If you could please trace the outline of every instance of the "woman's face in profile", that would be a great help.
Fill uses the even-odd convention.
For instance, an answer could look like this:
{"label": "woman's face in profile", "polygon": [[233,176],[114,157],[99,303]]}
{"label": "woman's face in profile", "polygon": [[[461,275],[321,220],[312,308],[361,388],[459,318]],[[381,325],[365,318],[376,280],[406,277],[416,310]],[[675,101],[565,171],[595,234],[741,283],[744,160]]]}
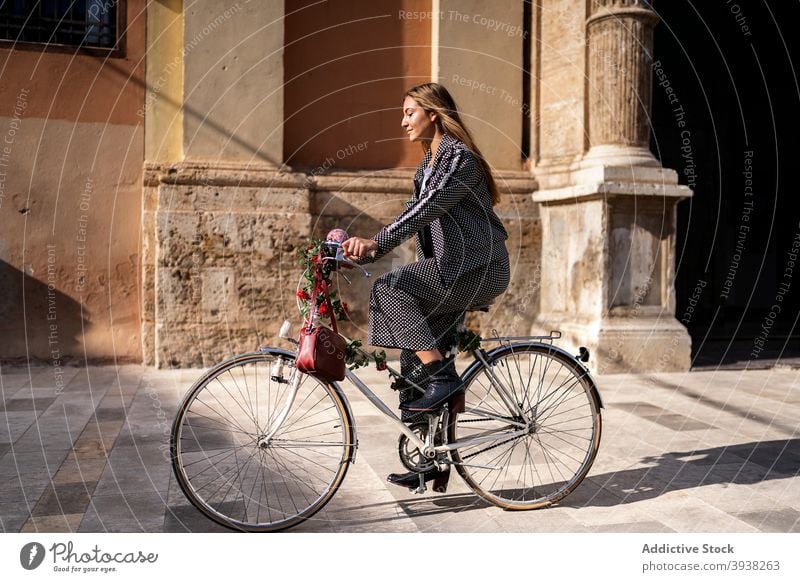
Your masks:
{"label": "woman's face in profile", "polygon": [[434,121],[437,115],[426,113],[412,97],[409,96],[405,98],[403,105],[403,116],[401,125],[408,135],[411,142],[423,140],[432,140],[436,131],[436,127]]}

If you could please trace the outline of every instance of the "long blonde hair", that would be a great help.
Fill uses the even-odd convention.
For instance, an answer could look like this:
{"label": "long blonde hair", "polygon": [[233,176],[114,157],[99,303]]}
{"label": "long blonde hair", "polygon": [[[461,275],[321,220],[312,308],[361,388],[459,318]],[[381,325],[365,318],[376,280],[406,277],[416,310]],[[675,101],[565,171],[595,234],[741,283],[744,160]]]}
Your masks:
{"label": "long blonde hair", "polygon": [[443,85],[431,82],[415,86],[410,89],[404,94],[403,98],[410,97],[427,113],[435,113],[437,117],[437,126],[441,132],[447,133],[461,141],[475,154],[483,169],[492,200],[492,206],[500,201],[500,195],[488,164],[477,147],[471,134],[460,118],[456,104],[451,95]]}

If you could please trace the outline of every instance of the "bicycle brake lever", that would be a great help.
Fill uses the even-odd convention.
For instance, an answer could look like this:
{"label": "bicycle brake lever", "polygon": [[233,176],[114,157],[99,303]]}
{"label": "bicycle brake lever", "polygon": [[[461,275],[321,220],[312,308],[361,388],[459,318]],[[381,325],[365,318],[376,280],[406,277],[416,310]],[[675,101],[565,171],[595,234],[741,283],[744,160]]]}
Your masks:
{"label": "bicycle brake lever", "polygon": [[[353,267],[358,269],[362,272],[365,277],[371,277],[371,273],[359,264],[344,258],[343,250],[340,246],[337,250],[336,255],[333,259],[339,262]],[[349,279],[347,283],[350,283]],[[346,281],[348,279],[345,277]]]}
{"label": "bicycle brake lever", "polygon": [[345,261],[345,264],[347,264],[359,269],[363,274],[367,278],[371,277],[371,273],[368,271],[362,266],[354,262],[350,261]]}

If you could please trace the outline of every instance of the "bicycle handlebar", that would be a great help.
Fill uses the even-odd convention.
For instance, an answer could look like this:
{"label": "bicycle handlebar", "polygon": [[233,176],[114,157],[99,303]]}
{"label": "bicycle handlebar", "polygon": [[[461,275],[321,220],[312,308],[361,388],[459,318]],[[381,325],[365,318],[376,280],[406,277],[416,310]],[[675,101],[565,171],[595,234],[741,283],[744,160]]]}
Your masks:
{"label": "bicycle handlebar", "polygon": [[[336,249],[336,255],[333,257],[323,257],[321,261],[334,260],[339,263],[351,266],[361,270],[365,277],[370,277],[371,273],[365,269],[362,265],[348,259],[344,258],[342,245],[343,244],[335,241],[323,241],[322,245],[334,248]],[[369,255],[373,259],[375,255],[375,251],[370,251]]]}

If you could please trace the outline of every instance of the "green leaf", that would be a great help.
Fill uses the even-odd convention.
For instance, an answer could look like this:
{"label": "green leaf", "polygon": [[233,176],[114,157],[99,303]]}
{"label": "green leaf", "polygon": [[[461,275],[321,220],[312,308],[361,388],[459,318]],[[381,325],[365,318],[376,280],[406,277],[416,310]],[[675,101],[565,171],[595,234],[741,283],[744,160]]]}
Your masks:
{"label": "green leaf", "polygon": [[475,350],[480,348],[482,339],[480,335],[467,328],[463,328],[455,334],[455,344],[460,352]]}

